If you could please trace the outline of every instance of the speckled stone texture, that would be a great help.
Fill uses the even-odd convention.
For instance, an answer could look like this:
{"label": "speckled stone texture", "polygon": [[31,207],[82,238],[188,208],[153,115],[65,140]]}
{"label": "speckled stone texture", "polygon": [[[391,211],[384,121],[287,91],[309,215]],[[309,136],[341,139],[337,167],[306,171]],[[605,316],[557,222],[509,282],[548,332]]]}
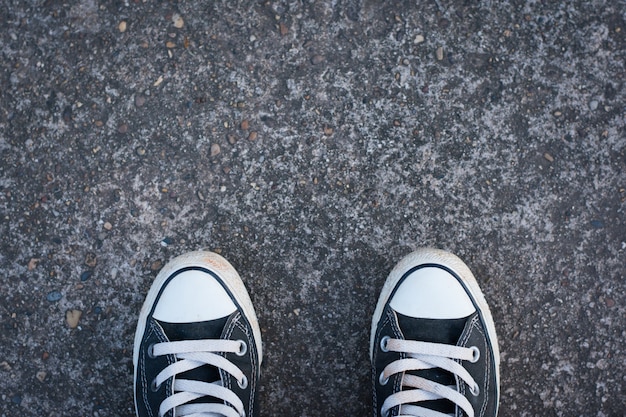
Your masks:
{"label": "speckled stone texture", "polygon": [[229,260],[243,276],[259,315],[265,351],[260,398],[263,416],[371,415],[371,388],[368,348],[370,318],[382,284],[396,261],[416,247],[433,246],[452,251],[464,259],[476,275],[494,314],[502,353],[501,416],[622,416],[626,405],[626,226],[625,1],[402,1],[338,0],[330,2],[286,1],[4,0],[0,6],[0,383],[0,416],[132,416],[132,345],[136,319],[149,285],[162,265],[176,255],[198,248],[213,249]]}

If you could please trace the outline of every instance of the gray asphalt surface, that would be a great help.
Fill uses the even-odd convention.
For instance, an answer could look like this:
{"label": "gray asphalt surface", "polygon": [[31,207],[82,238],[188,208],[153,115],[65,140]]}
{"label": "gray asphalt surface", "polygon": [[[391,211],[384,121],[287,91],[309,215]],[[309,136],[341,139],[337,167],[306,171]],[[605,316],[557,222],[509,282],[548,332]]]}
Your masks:
{"label": "gray asphalt surface", "polygon": [[623,416],[626,403],[626,220],[625,1],[402,1],[338,0],[330,2],[274,1],[107,1],[3,0],[0,9],[0,416],[132,416],[132,347],[135,322],[148,287],[162,265],[177,254],[200,248],[215,250],[236,266],[250,291],[262,327],[265,356],[260,397],[263,416],[370,415],[369,324],[381,286],[396,261],[416,247],[431,246],[449,250],[463,258],[476,275],[494,314],[502,353],[501,416]]}

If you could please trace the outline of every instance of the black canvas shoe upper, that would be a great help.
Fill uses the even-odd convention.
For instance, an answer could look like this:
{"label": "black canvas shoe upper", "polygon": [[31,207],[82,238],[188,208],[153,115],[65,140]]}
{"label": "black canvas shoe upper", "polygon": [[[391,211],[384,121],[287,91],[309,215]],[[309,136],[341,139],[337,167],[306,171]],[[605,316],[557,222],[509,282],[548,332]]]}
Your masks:
{"label": "black canvas shoe upper", "polygon": [[[165,271],[170,276],[157,278],[144,306],[135,341],[135,401],[137,416],[144,417],[196,415],[222,415],[230,417],[243,416],[258,417],[257,400],[256,396],[261,358],[256,317],[248,317],[244,308],[240,305],[236,291],[241,293],[243,286],[233,290],[225,278],[219,274],[203,267],[189,266],[173,271]],[[210,320],[186,322],[168,322],[154,317],[155,308],[159,304],[163,290],[175,276],[189,270],[202,271],[206,278],[217,280],[226,291],[220,295],[228,294],[236,308],[229,315]],[[205,303],[208,309],[214,301],[209,293]]]}
{"label": "black canvas shoe upper", "polygon": [[[499,385],[497,350],[494,329],[488,330],[490,324],[484,319],[486,304],[478,302],[465,283],[466,277],[462,278],[452,270],[440,265],[415,262],[417,266],[411,267],[410,262],[400,271],[395,270],[389,278],[391,286],[381,297],[372,327],[372,372],[374,417],[385,417],[403,415],[424,415],[494,417],[497,413]],[[451,318],[434,318],[412,317],[394,310],[390,304],[400,284],[420,268],[442,268],[456,278],[475,307],[475,311],[465,317]],[[394,366],[403,371],[389,374],[384,370],[393,370]],[[421,253],[416,259],[422,262],[425,254]],[[403,346],[409,349],[395,349],[392,345]],[[415,341],[429,343],[420,345],[410,344]],[[446,358],[446,351],[450,351],[452,359]],[[418,354],[411,350],[410,346],[417,347]],[[450,366],[450,362],[456,363],[449,369],[441,368]],[[434,354],[424,353],[423,349]],[[402,404],[389,407],[394,403]]]}

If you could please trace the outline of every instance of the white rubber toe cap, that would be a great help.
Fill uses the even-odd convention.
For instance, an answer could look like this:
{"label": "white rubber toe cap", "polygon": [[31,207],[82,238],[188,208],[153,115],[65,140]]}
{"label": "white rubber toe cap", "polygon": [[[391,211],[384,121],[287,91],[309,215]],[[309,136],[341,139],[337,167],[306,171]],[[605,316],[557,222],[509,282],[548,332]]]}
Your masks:
{"label": "white rubber toe cap", "polygon": [[231,298],[222,286],[211,274],[198,270],[189,270],[178,274],[167,283],[155,307],[153,315],[156,320],[172,323],[184,323],[214,320],[225,317],[236,311],[236,307]]}
{"label": "white rubber toe cap", "polygon": [[463,287],[455,277],[444,269],[433,267],[424,267],[415,271],[403,280],[390,301],[391,308],[402,315],[416,318],[437,319],[453,319],[467,317],[476,311],[470,298]]}

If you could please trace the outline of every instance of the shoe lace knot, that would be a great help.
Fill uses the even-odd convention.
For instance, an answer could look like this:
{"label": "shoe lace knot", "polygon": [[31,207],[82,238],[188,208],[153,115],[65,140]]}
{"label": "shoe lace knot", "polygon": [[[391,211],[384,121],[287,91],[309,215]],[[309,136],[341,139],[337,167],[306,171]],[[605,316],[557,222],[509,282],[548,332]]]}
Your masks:
{"label": "shoe lace knot", "polygon": [[477,362],[481,354],[477,347],[464,347],[428,342],[394,339],[387,336],[381,339],[381,349],[385,352],[395,352],[402,353],[404,357],[393,361],[384,368],[379,377],[379,382],[384,386],[392,375],[403,373],[400,390],[387,397],[382,406],[381,414],[385,415],[396,406],[400,406],[399,417],[409,416],[442,417],[449,415],[414,404],[419,402],[443,399],[447,399],[462,409],[468,417],[474,417],[474,410],[468,399],[458,391],[456,386],[447,386],[419,376],[410,374],[407,372],[439,368],[449,372],[462,380],[467,384],[472,395],[479,395],[480,388],[467,370],[461,365],[460,361]]}
{"label": "shoe lace knot", "polygon": [[[244,373],[233,363],[219,353],[234,353],[241,356],[247,352],[247,346],[244,341],[220,340],[187,340],[158,343],[150,346],[148,352],[150,356],[154,357],[166,355],[174,355],[177,361],[164,368],[156,377],[152,384],[152,389],[156,391],[168,378],[173,378],[173,394],[167,397],[160,405],[159,416],[164,416],[168,411],[175,409],[175,416],[201,417],[216,416],[231,417],[245,417],[245,411],[243,402],[233,391],[223,386],[221,379],[210,382],[179,378],[175,376],[199,367],[209,365],[222,370],[233,376],[241,389],[248,387],[248,381]],[[223,402],[192,402],[203,397],[211,397]]]}

